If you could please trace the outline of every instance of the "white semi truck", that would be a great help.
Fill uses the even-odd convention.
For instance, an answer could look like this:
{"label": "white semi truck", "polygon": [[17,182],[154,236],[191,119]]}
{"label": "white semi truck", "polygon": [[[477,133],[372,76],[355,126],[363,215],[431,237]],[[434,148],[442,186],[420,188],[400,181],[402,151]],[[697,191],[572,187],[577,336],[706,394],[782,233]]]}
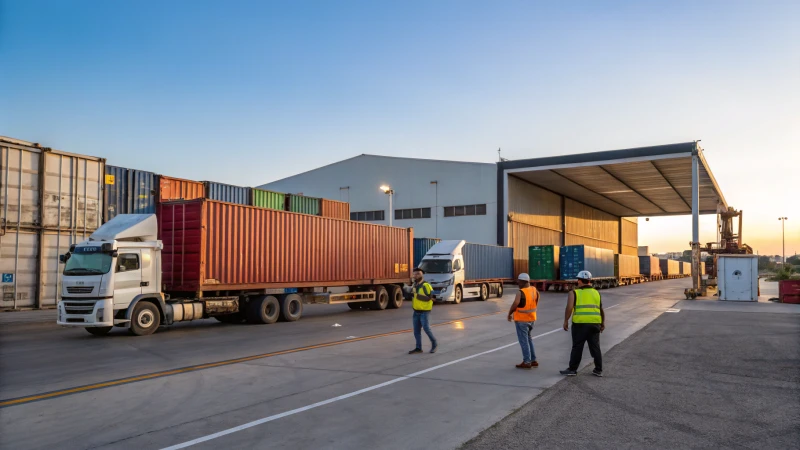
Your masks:
{"label": "white semi truck", "polygon": [[[271,231],[266,228],[232,236],[198,221],[172,222],[183,235],[171,233],[165,238],[169,248],[165,249],[165,242],[158,239],[158,223],[156,215],[117,215],[94,232],[88,240],[72,246],[60,259],[63,264],[62,299],[58,304],[57,325],[85,328],[92,335],[105,335],[114,327],[128,327],[134,335],[152,334],[160,325],[211,317],[227,323],[272,323],[278,320],[295,321],[302,315],[304,303],[347,303],[354,309],[376,309],[399,308],[403,301],[402,286],[410,281],[408,265],[412,260],[410,247],[413,235],[411,230],[382,227],[372,232],[407,236],[404,239],[386,239],[370,240],[370,247],[358,242],[350,244],[371,251],[393,253],[405,264],[373,260],[371,265],[360,268],[359,275],[373,278],[318,280],[314,281],[274,282],[275,273],[257,273],[256,282],[223,285],[225,279],[211,279],[210,262],[219,255],[233,255],[266,243],[260,236]],[[352,247],[342,245],[326,248],[320,255],[335,263],[349,257],[361,257]],[[279,257],[268,252],[263,255],[268,261],[296,267],[303,256],[301,252],[281,250]],[[293,227],[282,235],[291,243],[309,238],[300,227]],[[238,273],[248,270],[239,257],[233,257],[223,269]],[[196,292],[174,292],[176,284],[187,285],[192,280],[198,287]],[[260,210],[257,214],[279,216],[284,215],[301,216],[294,213]],[[184,245],[192,239],[205,244],[194,247],[205,251],[195,251]],[[173,285],[166,281],[163,275],[171,267],[173,271]],[[393,278],[374,279],[374,274],[384,274],[397,273]],[[346,226],[375,225],[341,221]],[[344,288],[348,292],[332,293],[330,287]],[[306,220],[333,220],[315,216],[306,216]],[[235,208],[239,205],[218,204],[218,207]],[[203,203],[190,205],[199,210]],[[220,246],[211,249],[212,240]]]}
{"label": "white semi truck", "polygon": [[485,301],[492,295],[503,297],[503,283],[512,283],[514,278],[513,269],[513,248],[469,243],[462,240],[443,240],[430,248],[421,261],[419,266],[425,273],[425,279],[432,285],[434,301],[460,303],[463,298],[475,297]]}

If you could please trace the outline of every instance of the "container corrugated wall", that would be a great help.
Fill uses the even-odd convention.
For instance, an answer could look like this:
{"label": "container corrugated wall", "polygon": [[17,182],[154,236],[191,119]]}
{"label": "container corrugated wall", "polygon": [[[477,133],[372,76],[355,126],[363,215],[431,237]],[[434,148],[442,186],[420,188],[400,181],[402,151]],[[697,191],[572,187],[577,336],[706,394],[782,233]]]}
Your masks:
{"label": "container corrugated wall", "polygon": [[319,198],[309,197],[293,194],[288,194],[287,199],[287,211],[305,214],[316,215],[320,215],[321,199]]}
{"label": "container corrugated wall", "polygon": [[256,207],[270,209],[281,210],[285,210],[286,206],[286,194],[282,193],[258,189],[253,188],[251,194],[251,205]]}
{"label": "container corrugated wall", "polygon": [[640,275],[640,264],[639,257],[630,255],[618,254],[614,255],[615,261],[614,274],[617,278],[626,277],[635,277]]}
{"label": "container corrugated wall", "polygon": [[649,256],[639,256],[639,260],[640,274],[648,277],[662,274],[661,273],[659,260],[657,257]]}
{"label": "container corrugated wall", "polygon": [[410,279],[413,232],[409,229],[390,227],[204,200],[163,203],[158,206],[159,237],[164,243],[162,258],[164,286],[167,291],[231,290],[276,287],[303,287],[366,284],[375,280],[404,282]]}
{"label": "container corrugated wall", "polygon": [[251,188],[237,186],[216,182],[204,181],[206,198],[217,201],[240,204],[243,205],[251,205]]}
{"label": "container corrugated wall", "polygon": [[679,275],[680,273],[680,262],[676,260],[664,259],[659,259],[659,263],[661,272],[664,276]]}
{"label": "container corrugated wall", "polygon": [[680,273],[683,275],[691,275],[691,263],[682,261],[680,263]]}
{"label": "container corrugated wall", "polygon": [[0,272],[12,275],[1,286],[0,308],[54,307],[60,296],[60,272],[58,258],[71,244],[83,240],[101,225],[103,213],[103,185],[105,177],[105,159],[70,153],[37,146],[29,142],[3,137],[0,141],[0,231]]}
{"label": "container corrugated wall", "polygon": [[509,246],[513,248],[514,258],[514,273],[518,274],[527,272],[529,269],[529,263],[528,259],[530,246],[547,245],[560,245],[561,239],[561,232],[530,225],[509,220],[508,225]]}
{"label": "container corrugated wall", "polygon": [[559,280],[559,268],[560,246],[548,245],[546,246],[529,246],[529,265],[528,274],[532,280]]}
{"label": "container corrugated wall", "polygon": [[465,277],[467,281],[488,280],[510,280],[514,279],[513,254],[513,249],[509,247],[505,247],[470,243],[466,243],[463,248],[463,252],[465,267]]}
{"label": "container corrugated wall", "polygon": [[155,214],[156,175],[151,172],[106,165],[105,172],[104,211],[103,221],[107,222],[119,214]]}
{"label": "container corrugated wall", "polygon": [[569,280],[576,279],[579,272],[583,270],[587,270],[592,274],[593,278],[607,278],[614,277],[614,254],[611,250],[582,245],[560,247],[560,276],[562,280]]}
{"label": "container corrugated wall", "polygon": [[434,246],[434,245],[442,240],[434,238],[414,238],[413,249],[414,254],[413,263],[414,268],[418,267],[421,261],[430,248]]}
{"label": "container corrugated wall", "polygon": [[165,202],[183,200],[191,200],[205,198],[205,185],[200,182],[164,176],[159,176],[158,185],[159,185],[158,202]]}
{"label": "container corrugated wall", "polygon": [[320,216],[345,220],[350,220],[350,204],[347,202],[332,200],[324,198],[320,200]]}

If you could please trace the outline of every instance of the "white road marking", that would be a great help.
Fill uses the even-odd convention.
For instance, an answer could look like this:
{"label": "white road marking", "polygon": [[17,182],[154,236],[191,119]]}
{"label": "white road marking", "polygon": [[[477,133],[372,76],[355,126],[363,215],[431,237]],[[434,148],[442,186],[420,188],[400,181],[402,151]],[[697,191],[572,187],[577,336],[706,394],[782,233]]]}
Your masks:
{"label": "white road marking", "polygon": [[[469,356],[455,360],[403,376],[375,385],[362,389],[288,411],[263,418],[189,441],[164,448],[163,450],[174,450],[186,448],[201,443],[279,419],[323,406],[384,387],[415,377],[461,362],[507,348],[518,344],[517,340],[515,342]],[[562,330],[562,328],[558,328],[533,337],[533,339],[539,338]]]}

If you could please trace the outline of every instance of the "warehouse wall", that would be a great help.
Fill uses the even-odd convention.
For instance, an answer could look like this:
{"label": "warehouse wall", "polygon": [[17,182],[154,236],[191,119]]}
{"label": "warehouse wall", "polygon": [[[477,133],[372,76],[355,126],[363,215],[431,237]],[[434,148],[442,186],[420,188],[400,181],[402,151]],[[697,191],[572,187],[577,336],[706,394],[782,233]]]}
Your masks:
{"label": "warehouse wall", "polygon": [[[496,164],[426,160],[366,155],[362,155],[263,185],[262,189],[342,200],[350,203],[351,212],[383,210],[386,219],[372,223],[389,225],[388,196],[378,189],[383,184],[391,186],[396,193],[393,197],[394,209],[431,208],[431,218],[394,220],[393,225],[399,227],[414,227],[414,236],[447,239],[463,239],[474,243],[495,244],[497,211]],[[486,214],[475,216],[444,217],[444,206],[486,204]]]}
{"label": "warehouse wall", "polygon": [[586,245],[613,250],[615,254],[619,252],[619,227],[620,221],[619,217],[601,211],[570,199],[565,199],[565,222],[566,228],[565,245]]}
{"label": "warehouse wall", "polygon": [[621,221],[621,233],[622,237],[620,253],[625,255],[638,256],[638,218],[629,218],[623,217]]}

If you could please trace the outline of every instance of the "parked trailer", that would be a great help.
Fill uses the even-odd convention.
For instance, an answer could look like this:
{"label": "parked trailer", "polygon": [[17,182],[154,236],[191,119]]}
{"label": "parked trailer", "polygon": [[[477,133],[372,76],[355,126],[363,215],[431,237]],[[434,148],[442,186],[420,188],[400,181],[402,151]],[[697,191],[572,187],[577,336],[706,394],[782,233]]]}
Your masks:
{"label": "parked trailer", "polygon": [[662,275],[661,270],[660,261],[657,257],[649,256],[639,256],[639,261],[640,273],[645,281],[656,281],[662,279]]}
{"label": "parked trailer", "polygon": [[426,279],[433,288],[434,300],[458,303],[465,297],[477,297],[483,301],[493,294],[501,298],[503,294],[503,284],[513,282],[513,248],[507,247],[468,243],[462,240],[444,240],[432,246],[421,261],[420,266],[426,273]]}
{"label": "parked trailer", "polygon": [[[58,325],[85,327],[91,334],[104,335],[114,326],[129,327],[135,335],[151,334],[162,324],[212,317],[227,323],[272,323],[278,320],[295,321],[301,318],[304,303],[346,303],[355,310],[366,304],[372,309],[399,308],[403,301],[402,285],[409,282],[413,235],[411,230],[199,199],[159,204],[157,215],[119,215],[92,234],[90,239],[72,247],[61,259],[65,263],[63,301],[59,303]],[[348,287],[348,293],[330,293],[330,287]]]}
{"label": "parked trailer", "polygon": [[681,278],[680,267],[680,261],[668,259],[659,259],[659,263],[663,277],[663,278],[668,279]]}
{"label": "parked trailer", "polygon": [[637,284],[643,281],[643,278],[640,273],[639,260],[638,256],[615,254],[614,257],[614,271],[618,286],[619,285],[624,285]]}
{"label": "parked trailer", "polygon": [[579,272],[586,270],[592,274],[593,285],[602,289],[616,286],[617,282],[614,272],[614,254],[611,250],[582,245],[561,246],[559,260],[560,272],[560,280],[565,281],[576,280]]}

